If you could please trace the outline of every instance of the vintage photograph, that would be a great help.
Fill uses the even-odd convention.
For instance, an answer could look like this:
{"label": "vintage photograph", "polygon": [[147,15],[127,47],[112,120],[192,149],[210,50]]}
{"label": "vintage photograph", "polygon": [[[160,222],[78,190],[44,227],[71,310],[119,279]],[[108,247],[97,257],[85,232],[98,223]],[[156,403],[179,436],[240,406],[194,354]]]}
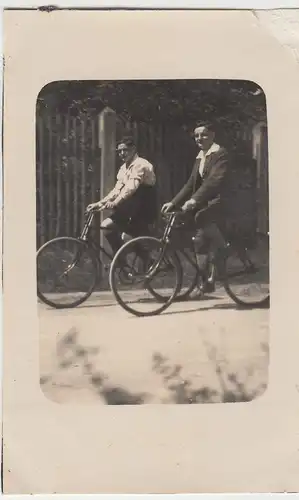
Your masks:
{"label": "vintage photograph", "polygon": [[6,10],[4,14],[5,50],[3,136],[4,190],[3,284],[4,338],[3,379],[3,490],[9,494],[138,494],[278,492],[298,490],[297,456],[298,442],[298,337],[296,325],[296,278],[299,268],[296,228],[298,172],[295,151],[298,123],[298,65],[292,53],[265,28],[257,11],[206,9],[186,10],[57,9],[53,10]]}
{"label": "vintage photograph", "polygon": [[36,102],[36,247],[37,293],[39,324],[40,382],[44,396],[58,403],[81,403],[90,401],[108,405],[234,403],[252,401],[264,393],[268,384],[270,287],[269,282],[269,228],[268,147],[266,97],[262,88],[252,80],[191,80],[53,81],[41,89]]}

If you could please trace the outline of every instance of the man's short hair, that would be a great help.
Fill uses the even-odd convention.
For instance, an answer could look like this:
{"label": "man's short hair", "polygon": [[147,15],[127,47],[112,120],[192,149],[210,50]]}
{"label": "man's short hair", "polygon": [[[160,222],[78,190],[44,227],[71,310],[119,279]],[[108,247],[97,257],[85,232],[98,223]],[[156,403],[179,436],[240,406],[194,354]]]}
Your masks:
{"label": "man's short hair", "polygon": [[125,144],[128,148],[136,147],[136,145],[133,137],[131,136],[124,136],[119,142],[118,140],[117,147],[121,144]]}
{"label": "man's short hair", "polygon": [[210,132],[214,132],[215,134],[215,124],[211,121],[206,120],[196,121],[195,129],[201,127],[207,128],[206,129]]}

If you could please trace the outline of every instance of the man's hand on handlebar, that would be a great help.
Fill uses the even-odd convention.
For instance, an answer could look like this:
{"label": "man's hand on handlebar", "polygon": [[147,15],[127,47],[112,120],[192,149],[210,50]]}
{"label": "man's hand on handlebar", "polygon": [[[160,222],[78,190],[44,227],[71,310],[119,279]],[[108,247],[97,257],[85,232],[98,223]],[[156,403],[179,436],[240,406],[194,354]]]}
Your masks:
{"label": "man's hand on handlebar", "polygon": [[99,202],[93,203],[88,205],[86,209],[87,212],[94,211],[99,211],[104,209],[106,204],[100,201]]}
{"label": "man's hand on handlebar", "polygon": [[173,208],[173,204],[170,202],[168,202],[163,205],[161,209],[161,213],[164,214],[168,212]]}

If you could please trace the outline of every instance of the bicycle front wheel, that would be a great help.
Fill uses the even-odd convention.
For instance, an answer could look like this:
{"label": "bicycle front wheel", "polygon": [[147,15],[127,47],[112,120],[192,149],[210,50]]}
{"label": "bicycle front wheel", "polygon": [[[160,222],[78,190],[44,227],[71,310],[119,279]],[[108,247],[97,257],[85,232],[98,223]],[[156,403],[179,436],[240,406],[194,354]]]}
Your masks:
{"label": "bicycle front wheel", "polygon": [[51,307],[58,309],[75,307],[87,300],[95,288],[98,275],[98,262],[96,256],[91,248],[83,241],[76,238],[68,237],[58,237],[47,242],[37,251],[37,295],[40,300]]}
{"label": "bicycle front wheel", "polygon": [[125,244],[119,249],[114,258],[110,267],[109,280],[111,289],[118,303],[122,308],[136,316],[150,316],[159,314],[167,308],[173,301],[181,287],[182,277],[182,269],[178,258],[169,246],[162,243],[159,239],[152,237],[137,237]]}
{"label": "bicycle front wheel", "polygon": [[238,246],[233,246],[229,255],[226,260],[223,285],[226,291],[231,298],[239,305],[249,307],[265,307],[269,305],[270,301],[269,270],[269,239],[268,235],[257,233],[254,244],[250,247]]}

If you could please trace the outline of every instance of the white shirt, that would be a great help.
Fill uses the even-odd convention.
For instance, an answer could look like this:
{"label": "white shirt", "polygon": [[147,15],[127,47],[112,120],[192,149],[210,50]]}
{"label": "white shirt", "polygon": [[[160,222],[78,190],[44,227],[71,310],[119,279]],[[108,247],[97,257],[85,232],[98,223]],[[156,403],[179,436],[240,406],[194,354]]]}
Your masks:
{"label": "white shirt", "polygon": [[199,166],[199,172],[202,177],[203,173],[206,159],[211,153],[218,152],[220,148],[219,144],[213,143],[209,149],[205,154],[203,150],[202,149],[199,153],[196,158],[201,160]]}
{"label": "white shirt", "polygon": [[136,154],[129,166],[124,163],[120,168],[117,175],[117,181],[114,188],[110,192],[102,201],[111,201],[118,202],[126,198],[135,192],[139,186],[141,184],[153,186],[156,182],[156,177],[154,171],[153,165],[145,159],[140,157]]}
{"label": "white shirt", "polygon": [[125,163],[121,166],[117,175],[117,181],[119,181],[123,184],[127,184],[128,180],[136,179],[140,181],[140,183],[147,185],[154,185],[156,180],[153,165],[145,159],[135,155],[134,159],[128,167],[127,167]]}

